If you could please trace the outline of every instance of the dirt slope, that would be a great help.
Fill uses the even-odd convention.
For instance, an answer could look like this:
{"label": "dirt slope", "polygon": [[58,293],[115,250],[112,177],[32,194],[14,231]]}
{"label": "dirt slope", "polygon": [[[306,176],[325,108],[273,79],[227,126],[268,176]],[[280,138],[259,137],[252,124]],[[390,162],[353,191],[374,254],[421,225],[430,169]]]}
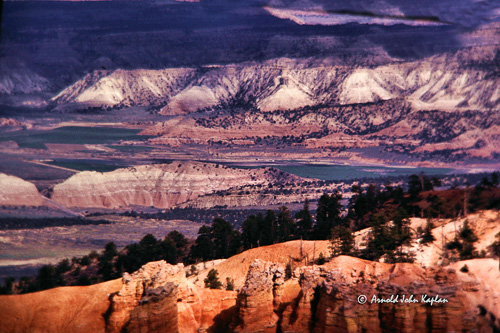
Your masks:
{"label": "dirt slope", "polygon": [[122,287],[122,279],[118,279],[90,286],[74,287],[62,287],[29,294],[0,296],[0,332],[86,332],[105,332],[105,327],[104,313],[108,310],[110,304],[108,298],[109,294],[116,292]]}

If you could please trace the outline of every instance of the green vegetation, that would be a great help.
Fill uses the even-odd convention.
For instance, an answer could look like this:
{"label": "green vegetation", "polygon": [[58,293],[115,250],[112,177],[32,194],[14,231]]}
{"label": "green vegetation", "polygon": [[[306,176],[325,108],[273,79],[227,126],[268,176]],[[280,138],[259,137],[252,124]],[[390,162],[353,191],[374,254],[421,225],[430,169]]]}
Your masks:
{"label": "green vegetation", "polygon": [[422,244],[426,244],[434,242],[436,240],[433,234],[432,235],[432,230],[434,227],[429,218],[423,232],[422,239]]}
{"label": "green vegetation", "polygon": [[454,259],[458,256],[461,260],[465,260],[475,258],[479,256],[475,248],[474,244],[478,239],[473,230],[471,229],[467,220],[466,219],[457,236],[455,237],[453,241],[446,243],[446,249],[449,250],[448,256]]}
{"label": "green vegetation", "polygon": [[228,277],[226,277],[226,290],[231,291],[233,291],[235,288],[234,284],[234,280],[232,278]]}
{"label": "green vegetation", "polygon": [[[343,212],[341,193],[324,193],[319,199],[315,217],[311,214],[308,200],[304,204],[304,208],[295,214],[295,219],[287,207],[283,206],[278,209],[248,214],[239,231],[225,219],[218,217],[214,218],[211,225],[201,226],[196,241],[190,242],[179,231],[172,231],[162,239],[157,239],[149,233],[137,243],[130,244],[120,251],[113,242],[107,244],[101,253],[93,252],[81,258],[66,259],[55,265],[44,265],[36,277],[22,277],[18,283],[11,278],[6,280],[0,290],[3,294],[31,292],[64,285],[87,285],[118,278],[125,272],[134,272],[149,261],[164,260],[172,264],[182,261],[187,265],[202,261],[227,258],[248,249],[298,239],[330,239],[331,256],[349,255],[371,260],[383,260],[390,263],[414,261],[406,250],[412,239],[420,238],[423,245],[435,241],[431,219],[436,216],[454,218],[465,213],[486,208],[500,209],[500,191],[498,187],[498,174],[494,173],[490,178],[486,177],[474,188],[435,191],[433,187],[439,185],[438,180],[431,180],[423,175],[409,177],[408,192],[401,187],[369,185],[363,188],[355,184],[352,189],[354,195],[348,200],[347,212]],[[480,256],[474,245],[478,238],[466,220],[455,238],[445,245],[447,260],[464,260]],[[368,243],[362,251],[355,247],[353,232],[370,226]],[[216,270],[211,270],[205,282],[208,287],[218,289],[223,287]],[[410,216],[428,217],[426,227],[415,231],[410,228]],[[33,223],[28,223],[20,219],[11,219],[1,228],[33,227]],[[500,232],[489,250],[494,256],[500,257]],[[321,253],[316,263],[322,264],[330,258]],[[227,278],[225,288],[230,291],[234,286],[234,282]],[[188,274],[199,274],[193,264]],[[105,222],[89,220],[89,223],[109,223]],[[81,219],[67,219],[70,223]]]}
{"label": "green vegetation", "polygon": [[174,264],[184,256],[188,242],[182,234],[176,231],[171,231],[163,240],[159,240],[149,233],[140,242],[128,245],[122,251],[118,251],[116,245],[112,242],[107,243],[101,254],[94,251],[81,258],[64,259],[56,265],[45,265],[41,267],[36,277],[22,277],[16,285],[12,279],[7,279],[3,287],[0,287],[1,294],[34,292],[59,286],[78,285],[89,285],[118,278],[125,272],[131,273],[137,270],[143,265],[151,261],[165,260],[169,263]]}
{"label": "green vegetation", "polygon": [[[222,288],[222,284],[219,279],[218,276],[218,271],[215,269],[211,269],[208,274],[206,278],[204,279],[205,287],[205,288],[216,289],[220,289]],[[234,289],[234,284],[233,287]]]}

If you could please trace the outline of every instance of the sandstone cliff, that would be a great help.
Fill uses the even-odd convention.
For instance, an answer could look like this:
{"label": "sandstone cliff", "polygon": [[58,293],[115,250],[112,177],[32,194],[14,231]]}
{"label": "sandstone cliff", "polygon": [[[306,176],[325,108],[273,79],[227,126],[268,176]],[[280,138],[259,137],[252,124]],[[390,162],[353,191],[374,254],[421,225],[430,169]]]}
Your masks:
{"label": "sandstone cliff", "polygon": [[127,168],[104,173],[87,171],[78,173],[62,183],[55,185],[51,199],[61,204],[72,207],[103,207],[114,208],[131,205],[154,206],[160,208],[168,208],[194,199],[202,195],[245,185],[265,185],[279,181],[286,181],[298,180],[299,177],[287,174],[275,169],[266,168],[250,170],[231,168],[210,163],[194,162],[173,162],[169,164],[147,165]]}
{"label": "sandstone cliff", "polygon": [[[349,257],[341,256],[322,266],[312,266],[297,268],[290,279],[285,282],[281,271],[272,264],[257,260],[252,264],[244,287],[240,293],[238,304],[238,314],[233,329],[238,332],[334,332],[420,332],[465,331],[493,332],[493,326],[500,326],[496,320],[499,310],[498,306],[487,304],[478,294],[488,293],[493,303],[498,304],[498,290],[489,289],[499,287],[495,280],[500,277],[497,270],[487,270],[469,274],[465,278],[452,267],[448,267],[424,270],[412,264],[386,264],[366,261]],[[446,303],[423,303],[423,297],[446,299]],[[392,295],[399,296],[396,302],[376,303],[373,298],[390,299]],[[490,259],[483,259],[481,265],[491,268],[496,266],[496,262]],[[359,295],[364,295],[368,298],[365,304],[358,300]],[[489,286],[485,287],[480,284],[485,280],[489,280]],[[413,294],[413,302],[407,300]],[[257,313],[256,308],[263,309]]]}
{"label": "sandstone cliff", "polygon": [[109,295],[118,291],[123,284],[119,279],[95,285],[82,287],[62,287],[34,293],[21,295],[0,295],[0,332],[79,332],[83,333],[92,332],[105,332],[105,321],[104,316],[110,306]]}
{"label": "sandstone cliff", "polygon": [[20,178],[13,176],[0,173],[0,205],[32,206],[39,206],[43,204],[43,200],[35,185]]}
{"label": "sandstone cliff", "polygon": [[[251,250],[229,259],[214,267],[223,272],[223,265],[232,262],[234,281],[245,280],[235,291],[212,290],[199,287],[186,279],[183,265],[170,265],[163,261],[149,263],[133,274],[125,274],[122,281],[116,280],[88,287],[63,287],[31,294],[0,297],[0,332],[90,332],[263,332],[446,332],[453,331],[492,332],[500,327],[500,274],[497,261],[492,259],[476,259],[441,267],[436,266],[425,269],[413,264],[390,264],[368,261],[341,255],[322,266],[300,265],[289,267],[282,262],[300,248],[298,242],[287,242],[257,249],[263,256],[276,262],[244,257]],[[437,296],[441,301],[433,304],[422,302],[426,294],[431,299]],[[469,267],[468,273],[458,270],[465,264]],[[378,302],[374,299],[390,299],[394,301]],[[366,300],[360,301],[360,295],[366,295]],[[240,273],[242,267],[246,267],[246,272]]]}
{"label": "sandstone cliff", "polygon": [[204,289],[187,282],[182,263],[175,266],[168,264],[164,261],[150,262],[133,274],[125,274],[123,278],[123,286],[120,291],[111,296],[111,305],[107,313],[106,332],[121,332],[125,330],[129,332],[202,332],[206,331],[215,332],[225,329],[231,321],[236,300],[236,292],[230,291]]}

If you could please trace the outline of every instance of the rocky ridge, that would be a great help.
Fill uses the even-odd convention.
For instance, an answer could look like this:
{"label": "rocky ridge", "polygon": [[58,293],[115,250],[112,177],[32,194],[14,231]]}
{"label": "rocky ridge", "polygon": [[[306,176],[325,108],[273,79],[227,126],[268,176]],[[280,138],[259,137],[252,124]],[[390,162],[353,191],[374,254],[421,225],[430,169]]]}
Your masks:
{"label": "rocky ridge", "polygon": [[106,332],[121,332],[125,330],[129,332],[195,332],[214,331],[216,328],[227,325],[228,314],[232,313],[231,307],[236,303],[236,292],[204,289],[192,284],[186,279],[185,271],[182,264],[174,265],[167,264],[164,260],[147,264],[133,274],[124,273],[122,289],[110,297],[111,302],[106,323]]}
{"label": "rocky ridge", "polygon": [[[287,268],[283,261],[251,260],[244,275],[244,284],[235,291],[211,290],[197,286],[185,277],[183,264],[171,265],[163,261],[148,263],[133,274],[125,274],[123,279],[87,287],[63,287],[32,294],[12,296],[0,296],[0,328],[6,332],[16,331],[22,325],[27,331],[37,328],[60,332],[70,329],[76,332],[82,332],[91,327],[93,331],[118,332],[125,330],[129,332],[159,331],[172,332],[362,332],[417,332],[468,331],[491,332],[500,326],[499,280],[498,261],[491,259],[477,259],[459,262],[449,266],[435,266],[425,269],[413,264],[390,264],[363,260],[346,256],[339,256],[320,266],[313,265]],[[75,299],[86,300],[85,312],[71,316],[71,321],[63,320],[67,325],[60,325],[62,315],[78,309],[83,304]],[[270,254],[287,250],[288,243],[260,248]],[[73,302],[73,306],[66,306],[55,312],[50,310],[65,303],[67,299]],[[19,306],[29,304],[36,299],[45,300],[21,311]],[[465,263],[469,268],[468,273],[457,270]],[[233,277],[240,279],[239,270],[234,270]],[[375,299],[392,300],[380,303]],[[224,265],[230,258],[217,266]],[[90,294],[93,301],[87,301]],[[361,295],[368,297],[365,302]],[[73,295],[68,298],[61,295]]]}
{"label": "rocky ridge", "polygon": [[[398,264],[392,265],[365,261],[348,257],[341,256],[322,266],[310,266],[297,268],[288,280],[284,278],[283,270],[268,262],[257,260],[251,265],[245,284],[239,295],[238,302],[238,315],[233,328],[235,332],[338,332],[383,332],[470,331],[475,329],[487,332],[500,323],[491,323],[490,319],[479,317],[477,307],[485,299],[470,297],[479,294],[481,282],[476,279],[468,280],[470,276],[464,277],[453,268],[435,268],[424,270],[412,264]],[[398,297],[396,301],[379,303],[374,299],[390,299]],[[423,300],[434,299],[447,300],[432,304]],[[497,264],[492,260],[483,260],[483,265]],[[359,295],[365,295],[367,299],[366,304],[359,300]],[[489,309],[495,318],[498,306]],[[490,277],[498,276],[498,272],[493,272]],[[409,301],[410,294],[414,298]],[[254,309],[260,309],[257,314]]]}
{"label": "rocky ridge", "polygon": [[[484,110],[499,109],[500,93],[498,89],[498,78],[497,49],[493,46],[467,48],[454,53],[439,55],[413,62],[394,63],[375,67],[358,68],[345,66],[320,66],[313,60],[279,58],[259,64],[253,62],[221,66],[209,66],[198,69],[170,69],[158,71],[134,70],[130,71],[118,70],[111,72],[100,71],[92,73],[64,90],[51,100],[59,104],[72,103],[104,107],[143,105],[153,105],[161,108],[160,114],[170,115],[190,113],[201,109],[243,105],[252,106],[262,111],[290,110],[321,105],[340,105],[368,103],[399,98],[407,99],[416,110]],[[480,62],[476,61],[477,53],[482,55]]]}
{"label": "rocky ridge", "polygon": [[20,178],[6,174],[0,173],[0,205],[30,206],[39,206],[43,204],[43,199],[35,185]]}
{"label": "rocky ridge", "polygon": [[76,174],[53,188],[51,199],[63,205],[71,207],[98,207],[117,208],[131,205],[152,206],[159,208],[169,208],[193,200],[202,195],[245,185],[266,185],[280,181],[287,182],[302,179],[296,176],[284,173],[278,170],[270,168],[265,168],[249,170],[231,168],[215,164],[199,162],[177,162],[165,164],[146,165],[121,169],[104,173],[87,171]]}

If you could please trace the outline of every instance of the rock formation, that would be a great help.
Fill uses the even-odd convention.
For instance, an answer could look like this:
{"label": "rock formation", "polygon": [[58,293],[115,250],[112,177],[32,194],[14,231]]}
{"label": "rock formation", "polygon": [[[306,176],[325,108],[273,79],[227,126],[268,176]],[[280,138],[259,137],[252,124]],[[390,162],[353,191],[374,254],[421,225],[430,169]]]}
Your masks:
{"label": "rock formation", "polygon": [[203,194],[212,193],[243,185],[265,185],[279,181],[289,181],[301,179],[298,177],[287,174],[275,169],[265,168],[250,170],[231,168],[210,163],[194,162],[173,162],[169,164],[147,165],[127,168],[104,173],[87,171],[78,173],[62,183],[55,185],[51,199],[61,204],[72,207],[101,207],[114,208],[132,205],[153,206],[160,208],[169,208],[196,198]]}
{"label": "rock formation", "polygon": [[277,332],[277,322],[279,318],[274,312],[276,306],[281,303],[282,286],[285,280],[285,269],[284,265],[267,262],[257,259],[250,265],[245,284],[238,296],[238,315],[237,320],[238,326],[233,330],[236,332]]}
{"label": "rock formation", "polygon": [[[468,331],[477,330],[487,332],[492,331],[494,324],[498,327],[500,323],[495,322],[498,306],[483,311],[493,313],[492,320],[482,318],[478,313],[478,299],[470,296],[480,291],[480,283],[477,276],[472,281],[465,281],[453,267],[424,270],[412,264],[397,264],[393,265],[366,261],[354,258],[341,256],[322,266],[312,266],[297,268],[290,280],[285,282],[281,271],[274,268],[274,264],[257,261],[250,268],[246,283],[239,296],[237,324],[234,331],[243,332],[374,332],[411,332]],[[361,294],[367,296],[365,304],[360,299]],[[498,283],[490,281],[490,287],[495,287]],[[498,277],[498,272],[490,272],[490,275]],[[430,299],[439,300],[431,305]],[[491,260],[486,265],[497,264]],[[262,283],[262,288],[252,288]],[[256,308],[262,309],[257,314]]]}
{"label": "rock formation", "polygon": [[30,206],[39,206],[43,204],[43,200],[35,185],[20,178],[6,174],[0,173],[0,205]]}
{"label": "rock formation", "polygon": [[[222,266],[232,261],[234,281],[244,278],[244,284],[237,286],[238,291],[212,290],[197,286],[185,277],[185,269],[182,264],[170,265],[164,261],[150,262],[133,274],[125,274],[122,280],[115,280],[88,287],[63,287],[25,295],[0,296],[0,332],[34,331],[51,332],[243,332],[437,332],[461,331],[492,332],[500,327],[500,274],[497,261],[492,259],[477,259],[459,262],[449,266],[422,268],[414,264],[389,264],[364,260],[341,255],[320,266],[315,265],[292,267],[283,264],[284,253],[292,250],[290,242],[261,248],[261,253],[267,252],[267,258],[275,258],[276,262],[245,257],[245,252],[216,265],[216,269],[223,271]],[[465,263],[469,268],[468,273],[459,270]],[[240,273],[245,266],[248,272]],[[250,259],[248,265],[243,259]]]}
{"label": "rock formation", "polygon": [[[190,69],[136,70],[96,71],[69,87],[52,99],[58,103],[78,103],[109,107],[118,106],[147,105],[163,106],[161,113],[167,115],[191,113],[205,108],[251,104],[262,111],[291,110],[309,106],[366,103],[399,98],[404,98],[412,102],[417,110],[435,110],[470,109],[481,110],[498,109],[499,103],[496,78],[488,74],[486,63],[494,67],[495,47],[483,46],[440,55],[412,62],[396,63],[369,68],[356,68],[345,66],[326,66],[311,60],[281,58],[260,63],[254,62],[207,67],[200,70]],[[481,63],[476,63],[478,53],[482,56]]]}
{"label": "rock formation", "polygon": [[139,105],[156,105],[164,103],[169,99],[169,96],[174,95],[179,92],[180,87],[184,86],[193,75],[194,69],[175,68],[163,70],[134,70],[128,71],[122,70],[118,70],[110,72],[106,71],[95,71],[66,89],[52,99],[59,103],[69,103],[67,102],[79,103],[87,107],[106,106],[104,107]]}
{"label": "rock formation", "polygon": [[0,332],[73,332],[77,333],[100,332],[105,332],[105,315],[110,306],[109,295],[118,291],[122,285],[121,279],[110,281],[90,286],[62,287],[29,294],[17,295],[0,295]]}
{"label": "rock formation", "polygon": [[231,321],[234,306],[236,302],[236,291],[212,290],[201,288],[192,284],[186,280],[183,264],[172,266],[163,261],[149,263],[133,274],[125,274],[123,278],[123,286],[120,291],[111,296],[111,305],[107,313],[106,332],[147,332],[201,332],[208,331],[215,332],[226,329]]}

